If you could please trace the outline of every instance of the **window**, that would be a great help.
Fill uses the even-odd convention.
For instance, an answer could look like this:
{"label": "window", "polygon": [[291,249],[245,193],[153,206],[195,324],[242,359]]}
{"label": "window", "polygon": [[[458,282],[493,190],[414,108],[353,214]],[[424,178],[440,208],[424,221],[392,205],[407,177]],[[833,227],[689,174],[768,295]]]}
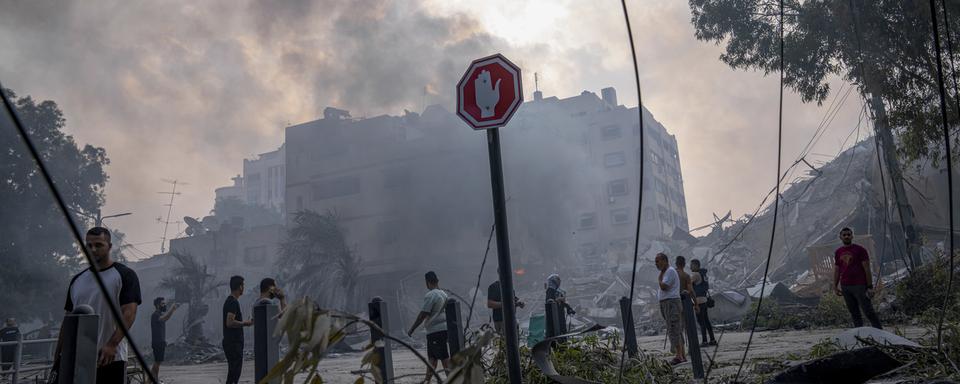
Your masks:
{"label": "window", "polygon": [[578,227],[581,229],[588,229],[595,228],[597,223],[597,217],[596,213],[586,213],[580,215],[578,222]]}
{"label": "window", "polygon": [[620,138],[622,135],[621,128],[616,125],[609,125],[601,128],[601,136],[603,140],[611,140]]}
{"label": "window", "polygon": [[609,242],[609,247],[614,250],[623,251],[628,249],[633,243],[633,238],[619,238],[621,239],[616,239]]}
{"label": "window", "polygon": [[267,246],[256,246],[252,247],[246,247],[244,250],[244,260],[245,264],[255,266],[262,265],[266,263],[267,250]]}
{"label": "window", "polygon": [[317,201],[330,198],[360,193],[360,179],[354,176],[347,176],[319,182],[313,184],[313,197],[314,201]]}
{"label": "window", "polygon": [[627,179],[618,179],[608,183],[608,195],[612,197],[615,196],[623,196],[628,194]]}
{"label": "window", "polygon": [[626,158],[624,152],[619,152],[609,153],[604,156],[604,163],[605,167],[616,167],[624,165],[626,162]]}
{"label": "window", "polygon": [[665,206],[661,205],[659,207],[659,214],[661,222],[662,223],[673,224],[673,219],[672,215],[668,209]]}
{"label": "window", "polygon": [[598,243],[594,242],[584,243],[579,246],[579,252],[582,257],[586,257],[595,256],[599,254],[599,248]]}
{"label": "window", "polygon": [[409,183],[411,176],[410,170],[407,168],[395,168],[391,169],[383,170],[384,184],[384,188],[395,188]]}
{"label": "window", "polygon": [[297,211],[302,211],[303,209],[303,197],[301,196],[297,196],[296,201]]}
{"label": "window", "polygon": [[632,212],[627,209],[618,209],[610,211],[610,215],[612,224],[617,225],[621,225],[629,223]]}
{"label": "window", "polygon": [[379,241],[381,245],[394,244],[399,240],[402,227],[401,221],[397,220],[387,220],[389,221],[380,222],[377,229]]}

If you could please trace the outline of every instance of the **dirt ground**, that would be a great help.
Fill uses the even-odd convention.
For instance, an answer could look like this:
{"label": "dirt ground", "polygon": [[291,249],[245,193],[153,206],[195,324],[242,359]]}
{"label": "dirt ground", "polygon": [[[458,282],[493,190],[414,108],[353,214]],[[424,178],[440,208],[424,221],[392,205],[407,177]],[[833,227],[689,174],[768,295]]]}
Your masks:
{"label": "dirt ground", "polygon": [[[812,346],[823,339],[839,333],[842,329],[824,330],[778,331],[756,332],[744,371],[748,373],[756,367],[756,359],[765,358],[782,358],[791,353],[805,357]],[[183,366],[164,366],[161,370],[161,380],[167,384],[182,383],[222,383],[226,373],[226,363]],[[733,375],[736,371],[749,335],[747,332],[724,332],[716,352],[716,367],[710,377]],[[320,369],[325,383],[353,383],[357,375],[350,372],[360,369],[361,353],[335,355],[321,362]],[[394,350],[394,368],[396,376],[413,375],[399,379],[396,383],[419,383],[422,379],[423,370],[422,365],[413,354],[407,351]],[[669,358],[669,354],[664,346],[664,336],[653,336],[638,338],[640,346],[646,353]],[[241,383],[253,383],[253,361],[245,361]],[[907,337],[915,340],[923,334],[925,330],[918,328],[907,328],[903,330]],[[711,347],[701,351],[706,366],[709,360],[707,355],[713,355],[715,348]],[[676,368],[682,370],[692,370],[688,362]]]}

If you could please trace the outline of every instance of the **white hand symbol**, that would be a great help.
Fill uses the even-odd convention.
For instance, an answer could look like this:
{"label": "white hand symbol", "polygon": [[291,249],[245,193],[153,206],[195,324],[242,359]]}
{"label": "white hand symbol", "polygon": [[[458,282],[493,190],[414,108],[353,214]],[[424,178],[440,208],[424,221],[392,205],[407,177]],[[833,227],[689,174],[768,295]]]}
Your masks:
{"label": "white hand symbol", "polygon": [[492,84],[490,72],[484,69],[477,77],[474,82],[476,103],[481,110],[481,118],[488,118],[493,116],[495,112],[495,108],[500,98],[499,86],[501,79],[497,79],[496,84]]}

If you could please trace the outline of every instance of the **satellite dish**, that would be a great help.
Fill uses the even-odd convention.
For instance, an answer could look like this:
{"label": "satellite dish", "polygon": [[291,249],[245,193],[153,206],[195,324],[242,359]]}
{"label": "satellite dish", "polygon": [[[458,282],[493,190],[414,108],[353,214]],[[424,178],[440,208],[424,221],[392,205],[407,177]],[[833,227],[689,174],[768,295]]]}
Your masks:
{"label": "satellite dish", "polygon": [[200,221],[188,216],[184,216],[183,221],[189,226],[184,232],[189,236],[200,235],[206,233],[207,230]]}

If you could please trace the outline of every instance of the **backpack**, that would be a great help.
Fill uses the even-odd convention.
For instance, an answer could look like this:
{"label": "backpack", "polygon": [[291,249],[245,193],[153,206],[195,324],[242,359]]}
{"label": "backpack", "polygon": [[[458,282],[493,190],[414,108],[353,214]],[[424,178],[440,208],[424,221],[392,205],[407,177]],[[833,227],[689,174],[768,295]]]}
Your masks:
{"label": "backpack", "polygon": [[708,296],[709,287],[709,283],[707,279],[707,270],[702,268],[701,268],[699,272],[701,279],[700,283],[694,285],[694,293],[699,297],[703,297]]}

